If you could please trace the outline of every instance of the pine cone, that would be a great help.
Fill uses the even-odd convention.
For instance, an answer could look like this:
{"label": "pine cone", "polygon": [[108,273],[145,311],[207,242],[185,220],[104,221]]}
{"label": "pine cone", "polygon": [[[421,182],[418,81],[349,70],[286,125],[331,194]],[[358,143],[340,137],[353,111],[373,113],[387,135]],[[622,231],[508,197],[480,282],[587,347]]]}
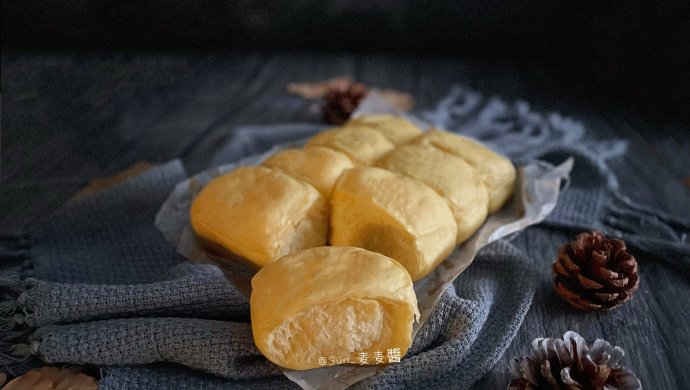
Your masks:
{"label": "pine cone", "polygon": [[624,241],[616,239],[611,239],[599,232],[594,231],[590,233],[582,233],[572,242],[561,247],[556,261],[553,266],[554,287],[557,293],[570,304],[574,307],[583,310],[609,310],[631,299],[633,292],[637,289],[639,282],[637,271],[637,263],[634,257],[628,252]]}
{"label": "pine cone", "polygon": [[567,331],[562,340],[558,338],[537,338],[532,343],[533,351],[532,355],[511,361],[510,370],[512,379],[508,386],[508,390],[564,389],[573,390],[590,389],[605,390],[630,390],[641,389],[641,384],[638,378],[629,370],[620,365],[624,352],[620,347],[613,347],[606,341],[598,339],[590,346],[577,332]]}
{"label": "pine cone", "polygon": [[368,92],[366,87],[362,84],[356,83],[349,83],[346,87],[334,88],[329,89],[324,98],[324,104],[322,107],[323,120],[327,123],[334,124],[341,124],[347,121],[352,113],[366,96]]}

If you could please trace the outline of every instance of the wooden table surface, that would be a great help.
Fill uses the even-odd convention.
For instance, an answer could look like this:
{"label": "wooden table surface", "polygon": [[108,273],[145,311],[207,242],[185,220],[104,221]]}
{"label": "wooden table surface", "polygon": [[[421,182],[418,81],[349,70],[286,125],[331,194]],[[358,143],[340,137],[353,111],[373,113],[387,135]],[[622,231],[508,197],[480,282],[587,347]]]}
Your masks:
{"label": "wooden table surface", "polygon": [[[631,141],[627,155],[611,164],[632,164],[639,174],[619,178],[624,193],[636,201],[690,220],[690,127],[657,111],[633,109],[611,100],[589,95],[576,79],[564,80],[554,75],[546,64],[434,58],[391,57],[384,55],[261,53],[192,54],[98,54],[86,55],[2,53],[2,150],[0,172],[0,234],[12,232],[59,207],[94,178],[114,174],[140,161],[157,163],[181,157],[189,174],[207,167],[210,158],[238,125],[289,122],[318,122],[321,117],[310,102],[286,93],[286,84],[297,81],[318,81],[337,76],[349,76],[371,85],[406,91],[413,95],[417,107],[429,108],[455,84],[464,84],[489,95],[499,95],[508,100],[524,98],[538,111],[556,111],[584,122],[588,135],[602,139],[625,138]],[[642,268],[652,289],[638,298],[656,314],[641,324],[623,315],[593,315],[585,321],[592,335],[602,335],[616,343],[618,332],[628,332],[626,326],[632,326],[640,332],[640,345],[627,346],[628,362],[650,389],[687,388],[690,378],[688,367],[690,332],[690,276],[678,275],[653,259]],[[505,388],[507,359],[526,352],[532,338],[546,335],[559,336],[565,331],[543,322],[528,330],[522,329],[495,369],[477,385],[482,388]],[[543,304],[534,303],[524,324],[548,321],[542,314]],[[550,288],[546,279],[541,289]]]}

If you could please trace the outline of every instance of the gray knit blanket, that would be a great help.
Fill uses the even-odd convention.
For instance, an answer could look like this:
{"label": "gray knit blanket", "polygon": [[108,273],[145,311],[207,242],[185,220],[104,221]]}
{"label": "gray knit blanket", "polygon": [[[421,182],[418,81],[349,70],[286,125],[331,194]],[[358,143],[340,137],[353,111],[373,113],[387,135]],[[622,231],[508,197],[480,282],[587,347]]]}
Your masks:
{"label": "gray knit blanket", "polygon": [[[259,353],[252,340],[248,302],[214,265],[190,263],[179,255],[152,223],[156,214],[176,183],[188,178],[180,161],[172,161],[82,200],[71,202],[16,235],[0,238],[0,366],[17,374],[37,362],[93,365],[101,369],[100,389],[269,389],[299,388]],[[576,158],[569,185],[564,191],[555,210],[543,224],[553,229],[578,230],[597,229],[621,237],[640,250],[654,252],[686,274],[690,266],[690,252],[682,232],[689,229],[686,221],[635,204],[619,193],[617,180],[606,162],[626,152],[624,140],[590,140],[581,124],[557,114],[535,113],[523,102],[507,103],[497,98],[488,99],[466,88],[455,87],[433,110],[417,112],[421,118],[440,127],[477,138],[520,164],[538,159],[557,164],[572,156]],[[484,248],[470,267],[447,289],[403,361],[353,385],[352,389],[443,388],[470,388],[492,368],[516,335],[532,301],[537,281],[524,251],[503,239]],[[228,163],[268,149],[274,144],[301,139],[321,129],[322,125],[288,125],[239,128],[208,164]]]}

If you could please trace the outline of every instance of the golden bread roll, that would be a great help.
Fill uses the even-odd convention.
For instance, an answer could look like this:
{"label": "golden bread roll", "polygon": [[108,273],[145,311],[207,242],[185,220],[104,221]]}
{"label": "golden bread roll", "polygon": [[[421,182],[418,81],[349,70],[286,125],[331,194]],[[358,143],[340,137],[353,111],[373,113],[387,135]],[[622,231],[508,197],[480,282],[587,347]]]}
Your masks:
{"label": "golden bread roll", "polygon": [[224,256],[228,252],[243,257],[256,267],[261,267],[284,255],[300,249],[325,245],[327,240],[328,220],[328,203],[313,186],[282,173],[262,166],[250,166],[238,168],[214,179],[206,185],[195,199],[191,207],[190,216],[192,226],[197,236],[211,251]]}
{"label": "golden bread roll", "polygon": [[421,181],[433,189],[445,199],[453,212],[457,226],[457,243],[461,243],[471,236],[484,222],[487,216],[489,200],[488,193],[475,168],[470,165],[461,158],[429,145],[415,144],[407,144],[399,147],[384,158],[377,165],[383,168],[406,175]]}
{"label": "golden bread roll", "polygon": [[396,146],[404,144],[414,139],[422,133],[421,129],[409,121],[397,116],[384,114],[378,115],[368,115],[352,119],[347,122],[345,126],[352,127],[368,127],[377,130],[387,139]]}
{"label": "golden bread roll", "polygon": [[402,357],[412,343],[412,323],[419,315],[412,281],[404,268],[397,262],[385,256],[358,248],[342,247],[318,247],[295,252],[263,267],[252,279],[252,292],[250,300],[251,322],[255,343],[264,356],[279,366],[300,370],[315,368],[325,365],[318,359],[332,357],[337,362],[359,364],[359,352],[366,352],[373,365],[374,352],[385,352],[390,348],[399,348]]}
{"label": "golden bread roll", "polygon": [[318,146],[301,149],[288,149],[280,152],[267,159],[261,164],[272,169],[277,170],[302,180],[314,186],[326,199],[330,199],[333,188],[337,180],[343,171],[354,167],[353,163],[345,154],[326,147],[319,147]]}
{"label": "golden bread roll", "polygon": [[468,138],[445,131],[435,130],[426,132],[414,142],[430,145],[463,158],[470,164],[476,168],[489,193],[489,212],[493,213],[500,209],[513,193],[516,176],[516,170],[510,160],[496,153],[479,143]]}
{"label": "golden bread roll", "polygon": [[377,160],[393,150],[395,146],[389,141],[379,132],[372,129],[360,127],[342,127],[327,130],[316,135],[309,140],[305,147],[318,146],[325,146],[344,153],[353,160],[354,164],[367,166],[372,164]]}
{"label": "golden bread roll", "polygon": [[331,221],[330,244],[337,246],[351,246],[363,248],[389,256],[402,264],[410,274],[413,280],[418,280],[430,272],[451,253],[454,248],[457,234],[457,228],[452,212],[442,197],[424,183],[401,174],[374,167],[364,167],[349,170],[343,173],[335,187],[331,201]]}

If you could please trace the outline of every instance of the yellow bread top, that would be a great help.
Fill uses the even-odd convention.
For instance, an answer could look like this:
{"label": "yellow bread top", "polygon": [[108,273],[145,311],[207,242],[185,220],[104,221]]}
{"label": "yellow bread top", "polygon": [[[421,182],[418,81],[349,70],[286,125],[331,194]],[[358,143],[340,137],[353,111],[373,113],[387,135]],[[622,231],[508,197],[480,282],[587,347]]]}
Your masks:
{"label": "yellow bread top", "polygon": [[320,147],[316,146],[302,149],[288,149],[280,152],[270,157],[263,162],[262,165],[282,172],[304,181],[314,186],[326,199],[330,199],[333,188],[337,180],[343,171],[354,167],[353,163],[345,154],[326,147]]}
{"label": "yellow bread top", "polygon": [[451,253],[454,248],[457,234],[457,228],[451,209],[441,196],[424,183],[401,174],[374,167],[363,167],[345,171],[336,185],[331,201],[331,224],[330,241],[332,245],[360,247],[389,256],[402,264],[410,274],[413,280],[418,280],[430,272]]}
{"label": "yellow bread top", "polygon": [[510,160],[498,154],[481,144],[468,138],[445,131],[439,130],[431,130],[419,137],[415,142],[430,145],[463,158],[478,170],[481,179],[486,186],[489,193],[489,212],[492,213],[500,209],[513,193],[516,176],[516,170]]}
{"label": "yellow bread top", "polygon": [[346,154],[357,165],[369,166],[392,150],[396,147],[379,132],[372,129],[361,127],[342,127],[327,130],[320,133],[311,138],[306,145],[306,147],[317,146],[323,146],[328,147]]}
{"label": "yellow bread top", "polygon": [[346,124],[347,127],[368,127],[377,130],[387,139],[396,146],[409,142],[418,136],[422,133],[421,129],[409,121],[397,116],[385,114],[380,114],[376,115],[367,115],[351,119]]}
{"label": "yellow bread top", "polygon": [[453,212],[457,226],[457,243],[461,243],[471,236],[483,223],[487,217],[489,200],[488,193],[476,170],[461,158],[445,152],[430,145],[416,144],[407,144],[399,147],[381,160],[377,165],[386,169],[404,174],[423,182],[433,189],[445,199]]}
{"label": "yellow bread top", "polygon": [[195,233],[205,242],[227,250],[248,260],[256,267],[261,267],[284,255],[300,249],[325,245],[327,239],[328,219],[327,202],[314,187],[280,172],[261,166],[250,166],[238,168],[214,179],[206,185],[195,199],[190,209],[190,220]]}
{"label": "yellow bread top", "polygon": [[294,252],[263,267],[252,279],[252,292],[250,300],[252,330],[256,346],[268,359],[280,366],[298,370],[320,367],[319,356],[333,356],[337,359],[348,357],[351,363],[357,363],[357,352],[367,352],[370,357],[377,351],[385,351],[389,348],[400,348],[401,356],[405,354],[412,341],[412,324],[419,314],[412,282],[406,270],[397,262],[385,256],[358,248],[346,247],[318,247]]}

